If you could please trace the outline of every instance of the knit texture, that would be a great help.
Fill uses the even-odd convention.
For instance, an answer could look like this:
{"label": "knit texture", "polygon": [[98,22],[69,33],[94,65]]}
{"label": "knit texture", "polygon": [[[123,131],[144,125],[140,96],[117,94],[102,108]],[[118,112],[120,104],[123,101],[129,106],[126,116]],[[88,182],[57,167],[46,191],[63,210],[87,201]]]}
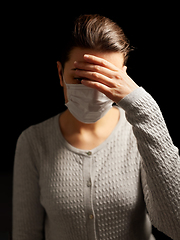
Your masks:
{"label": "knit texture", "polygon": [[59,114],[44,122],[30,127],[21,134],[18,140],[16,149],[14,169],[13,205],[13,240],[41,240],[45,234],[45,240],[121,240],[153,240],[154,238],[151,232],[151,223],[173,239],[178,240],[180,235],[180,160],[177,148],[173,145],[159,107],[152,97],[143,89],[143,88],[139,88],[119,102],[120,119],[116,127],[108,138],[97,147],[88,151],[78,149],[72,146],[63,138],[59,125]]}

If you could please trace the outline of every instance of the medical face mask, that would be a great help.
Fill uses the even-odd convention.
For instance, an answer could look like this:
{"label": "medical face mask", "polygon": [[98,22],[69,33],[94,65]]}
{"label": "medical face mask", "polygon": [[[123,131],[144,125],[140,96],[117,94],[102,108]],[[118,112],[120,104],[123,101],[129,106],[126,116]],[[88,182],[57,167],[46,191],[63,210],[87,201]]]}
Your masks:
{"label": "medical face mask", "polygon": [[68,108],[71,113],[75,118],[81,122],[89,124],[94,123],[100,119],[111,109],[113,102],[113,101],[108,98],[102,93],[95,89],[85,86],[82,84],[67,84],[64,78],[64,82],[66,86],[67,90],[67,94],[68,102],[65,104]]}

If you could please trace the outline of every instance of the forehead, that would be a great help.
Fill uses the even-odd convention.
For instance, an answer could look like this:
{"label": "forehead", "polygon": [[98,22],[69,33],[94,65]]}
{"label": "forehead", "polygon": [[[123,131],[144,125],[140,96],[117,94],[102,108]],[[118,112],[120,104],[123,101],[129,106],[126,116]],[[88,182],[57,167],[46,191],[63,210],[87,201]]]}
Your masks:
{"label": "forehead", "polygon": [[74,61],[83,61],[84,63],[84,57],[83,59],[84,54],[88,54],[96,56],[104,59],[110,62],[116,66],[116,67],[121,68],[123,67],[124,59],[123,54],[118,52],[99,52],[95,50],[88,49],[84,49],[76,47],[71,51],[69,61],[66,62],[65,66],[68,69],[72,68],[74,65]]}

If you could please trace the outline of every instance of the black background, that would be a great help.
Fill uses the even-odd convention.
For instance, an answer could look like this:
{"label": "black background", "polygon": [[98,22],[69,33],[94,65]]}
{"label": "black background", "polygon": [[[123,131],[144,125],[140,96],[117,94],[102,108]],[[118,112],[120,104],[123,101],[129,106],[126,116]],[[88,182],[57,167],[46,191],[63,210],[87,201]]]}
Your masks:
{"label": "black background", "polygon": [[[104,15],[117,22],[123,29],[135,50],[131,53],[128,62],[128,74],[139,86],[143,86],[155,99],[161,108],[171,136],[175,145],[180,148],[180,143],[177,137],[179,133],[179,118],[178,116],[179,104],[179,22],[177,9],[179,7],[171,3],[155,3],[146,1],[143,4],[114,2],[101,5],[97,2],[71,3],[71,2],[53,5],[48,3],[34,4],[25,1],[21,4],[15,3],[14,5],[10,4],[1,9],[3,16],[1,34],[2,32],[1,58],[2,62],[1,69],[1,128],[2,146],[0,174],[0,240],[3,235],[11,234],[12,228],[11,224],[12,218],[12,184],[14,155],[17,139],[21,132],[31,125],[41,122],[57,114],[65,109],[62,89],[59,84],[56,63],[63,44],[64,35],[69,22],[81,14],[88,13],[96,13]],[[152,230],[157,239],[169,239],[155,229]]]}

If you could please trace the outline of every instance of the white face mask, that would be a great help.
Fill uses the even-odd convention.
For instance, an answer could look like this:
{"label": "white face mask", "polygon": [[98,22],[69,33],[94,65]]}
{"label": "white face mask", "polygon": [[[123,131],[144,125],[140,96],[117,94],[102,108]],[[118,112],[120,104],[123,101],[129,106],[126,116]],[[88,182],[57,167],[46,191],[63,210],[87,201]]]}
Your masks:
{"label": "white face mask", "polygon": [[100,119],[111,109],[113,102],[113,101],[108,98],[102,93],[95,89],[85,86],[82,84],[67,84],[64,78],[64,82],[65,84],[67,89],[67,93],[68,103],[65,104],[68,108],[71,113],[75,118],[81,122],[86,123],[94,123]]}

